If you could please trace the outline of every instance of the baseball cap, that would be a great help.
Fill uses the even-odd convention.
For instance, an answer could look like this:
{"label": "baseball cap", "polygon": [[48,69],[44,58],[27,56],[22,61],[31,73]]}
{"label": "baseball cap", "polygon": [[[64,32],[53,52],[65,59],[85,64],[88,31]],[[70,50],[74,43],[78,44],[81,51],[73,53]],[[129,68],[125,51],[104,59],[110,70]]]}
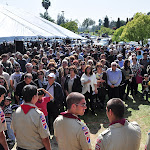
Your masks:
{"label": "baseball cap", "polygon": [[117,57],[117,58],[122,57],[122,54],[118,54]]}
{"label": "baseball cap", "polygon": [[50,73],[48,76],[48,77],[53,78],[55,78],[55,74],[54,73]]}

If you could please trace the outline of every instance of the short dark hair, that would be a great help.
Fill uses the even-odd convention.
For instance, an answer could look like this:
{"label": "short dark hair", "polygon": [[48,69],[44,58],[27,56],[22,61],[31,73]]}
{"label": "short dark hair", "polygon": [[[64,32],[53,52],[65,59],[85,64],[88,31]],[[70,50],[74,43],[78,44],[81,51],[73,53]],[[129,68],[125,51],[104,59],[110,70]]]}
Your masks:
{"label": "short dark hair", "polygon": [[116,118],[121,119],[124,117],[125,106],[123,102],[120,98],[114,98],[110,99],[107,103],[107,109],[109,112],[110,108],[114,114],[116,117]]}
{"label": "short dark hair", "polygon": [[4,94],[7,93],[7,91],[5,87],[1,85],[0,86],[0,98],[1,96],[2,95]]}
{"label": "short dark hair", "polygon": [[67,108],[70,109],[72,105],[73,104],[77,104],[83,99],[85,99],[84,95],[80,93],[76,92],[73,92],[69,94],[66,99],[67,104]]}
{"label": "short dark hair", "polygon": [[31,102],[32,98],[33,98],[33,96],[37,94],[37,87],[33,85],[27,85],[23,88],[22,92],[23,98],[25,102]]}

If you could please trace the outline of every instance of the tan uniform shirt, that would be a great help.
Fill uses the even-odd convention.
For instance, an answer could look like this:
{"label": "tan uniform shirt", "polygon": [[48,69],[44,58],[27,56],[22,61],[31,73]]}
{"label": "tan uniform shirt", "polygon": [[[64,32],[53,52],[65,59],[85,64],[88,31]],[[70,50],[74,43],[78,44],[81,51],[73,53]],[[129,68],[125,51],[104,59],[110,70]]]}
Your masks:
{"label": "tan uniform shirt", "polygon": [[67,118],[61,115],[57,117],[54,122],[54,135],[56,136],[58,144],[59,150],[87,150],[91,149],[91,144],[89,130],[87,126],[82,122],[77,119]]}
{"label": "tan uniform shirt", "polygon": [[33,106],[37,108],[30,109],[28,113],[26,114],[25,114],[20,106],[13,114],[12,119],[12,123],[14,131],[15,134],[16,132],[17,146],[24,149],[37,150],[43,148],[44,146],[42,142],[42,139],[49,137],[49,131],[44,114],[34,105],[33,104],[25,103],[27,105]]}
{"label": "tan uniform shirt", "polygon": [[149,130],[147,142],[145,148],[145,150],[150,150],[150,132]]}
{"label": "tan uniform shirt", "polygon": [[119,123],[114,124],[110,126],[109,127],[108,129],[101,133],[97,140],[96,147],[95,145],[95,150],[139,150],[140,143],[141,137],[141,133],[139,125],[135,122],[129,123],[131,122],[126,121],[124,125],[123,125]]}
{"label": "tan uniform shirt", "polygon": [[0,132],[7,130],[6,122],[4,113],[1,108],[0,106]]}

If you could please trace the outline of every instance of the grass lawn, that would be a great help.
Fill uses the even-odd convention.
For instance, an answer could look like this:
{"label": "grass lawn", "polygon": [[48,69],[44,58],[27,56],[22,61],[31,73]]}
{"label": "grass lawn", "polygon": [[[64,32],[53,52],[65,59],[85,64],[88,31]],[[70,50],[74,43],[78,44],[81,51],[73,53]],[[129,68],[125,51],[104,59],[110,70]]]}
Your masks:
{"label": "grass lawn", "polygon": [[[125,118],[126,118],[130,121],[135,121],[140,125],[142,134],[140,148],[140,150],[142,150],[144,149],[147,137],[147,132],[149,131],[150,127],[150,99],[149,97],[149,102],[143,101],[141,101],[141,85],[139,85],[139,93],[135,96],[131,97],[133,96],[129,95],[129,99],[128,100],[124,100],[126,107]],[[96,114],[95,116],[90,113],[90,112],[86,115],[82,117],[82,118],[90,129],[91,135],[92,149],[94,150],[96,140],[99,134],[107,128],[109,124],[109,122],[106,115],[105,109],[103,110],[96,110]],[[106,103],[108,100],[107,98]]]}

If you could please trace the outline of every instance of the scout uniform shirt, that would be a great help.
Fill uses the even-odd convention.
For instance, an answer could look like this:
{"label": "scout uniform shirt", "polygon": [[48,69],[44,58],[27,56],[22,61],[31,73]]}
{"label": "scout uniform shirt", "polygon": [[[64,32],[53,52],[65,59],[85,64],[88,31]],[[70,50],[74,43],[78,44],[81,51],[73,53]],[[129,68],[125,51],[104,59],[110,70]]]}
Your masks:
{"label": "scout uniform shirt", "polygon": [[34,105],[30,103],[23,103],[13,114],[12,119],[12,123],[14,131],[15,135],[16,133],[17,146],[24,149],[28,149],[37,150],[43,148],[44,148],[44,146],[42,142],[42,139],[49,137],[50,134],[49,133],[48,126],[47,126],[45,117],[43,113]]}
{"label": "scout uniform shirt", "polygon": [[80,120],[77,116],[74,115],[69,113],[64,112],[56,118],[54,122],[54,134],[57,139],[59,150],[87,150],[91,149],[91,146],[90,135],[88,127],[82,122]]}
{"label": "scout uniform shirt", "polygon": [[149,129],[148,135],[147,144],[146,142],[145,150],[150,150],[150,131]]}
{"label": "scout uniform shirt", "polygon": [[1,108],[0,106],[0,132],[8,130],[7,129],[6,122],[4,113]]}
{"label": "scout uniform shirt", "polygon": [[135,122],[131,122],[131,123],[124,119],[120,119],[122,120],[116,122],[112,124],[110,124],[109,128],[103,132],[102,132],[98,138],[96,143],[95,150],[139,150],[141,137],[141,133],[139,125]]}

